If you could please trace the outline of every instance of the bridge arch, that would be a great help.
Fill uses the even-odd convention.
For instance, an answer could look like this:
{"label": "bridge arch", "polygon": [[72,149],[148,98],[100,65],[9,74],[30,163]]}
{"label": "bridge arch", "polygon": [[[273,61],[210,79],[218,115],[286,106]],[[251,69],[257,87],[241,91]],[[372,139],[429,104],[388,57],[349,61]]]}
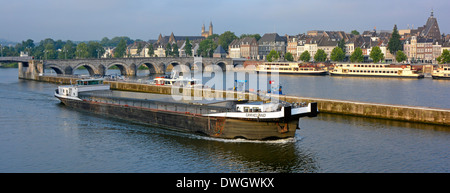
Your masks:
{"label": "bridge arch", "polygon": [[51,69],[57,73],[55,74],[62,75],[66,74],[66,72],[64,68],[63,70],[60,66],[53,64],[48,64],[46,65],[45,66],[46,69]]}
{"label": "bridge arch", "polygon": [[212,64],[218,65],[221,69],[222,68],[223,71],[226,71],[227,69],[227,65],[229,64],[225,61],[222,60],[218,61]]}
{"label": "bridge arch", "polygon": [[164,64],[160,64],[158,65],[157,63],[148,61],[144,61],[142,62],[136,66],[136,73],[141,66],[145,66],[147,67],[149,71],[149,75],[156,74],[163,74],[164,72]]}
{"label": "bridge arch", "polygon": [[75,65],[75,66],[72,71],[73,71],[74,74],[77,68],[78,69],[80,67],[85,67],[88,72],[90,76],[94,76],[95,74],[99,74],[98,70],[93,64],[87,63],[82,63]]}
{"label": "bridge arch", "polygon": [[198,62],[193,62],[195,63],[191,64],[191,70],[194,71],[204,71],[205,67],[205,64],[202,62],[196,61]]}
{"label": "bridge arch", "polygon": [[129,68],[128,70],[128,65],[125,63],[117,61],[115,61],[110,63],[106,65],[105,66],[105,74],[107,74],[107,72],[110,68],[115,66],[116,67],[120,70],[120,74],[122,75],[126,75],[130,74],[128,72]]}
{"label": "bridge arch", "polygon": [[186,65],[184,64],[183,63],[178,61],[179,60],[173,60],[169,62],[166,64],[166,67],[165,72],[171,72],[174,67],[178,65]]}

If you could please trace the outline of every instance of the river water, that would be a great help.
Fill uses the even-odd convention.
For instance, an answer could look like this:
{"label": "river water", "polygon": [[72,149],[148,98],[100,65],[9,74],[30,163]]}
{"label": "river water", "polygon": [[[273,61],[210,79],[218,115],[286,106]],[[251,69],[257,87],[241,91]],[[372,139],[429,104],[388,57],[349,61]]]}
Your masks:
{"label": "river water", "polygon": [[[258,172],[327,173],[342,172],[346,173],[361,172],[387,173],[394,172],[427,172],[450,173],[450,131],[448,127],[395,121],[336,115],[322,114],[314,118],[302,118],[299,124],[301,128],[293,139],[264,142],[240,140],[219,140],[196,135],[165,130],[70,109],[61,104],[53,95],[56,84],[17,79],[17,69],[0,69],[0,172],[42,172],[46,173],[61,172],[120,172],[181,173],[188,172],[199,173]],[[414,80],[402,80],[358,78],[313,77],[279,76],[286,94],[325,98],[331,98],[397,104],[415,105],[450,108],[448,98],[450,81],[435,81],[430,79]]]}

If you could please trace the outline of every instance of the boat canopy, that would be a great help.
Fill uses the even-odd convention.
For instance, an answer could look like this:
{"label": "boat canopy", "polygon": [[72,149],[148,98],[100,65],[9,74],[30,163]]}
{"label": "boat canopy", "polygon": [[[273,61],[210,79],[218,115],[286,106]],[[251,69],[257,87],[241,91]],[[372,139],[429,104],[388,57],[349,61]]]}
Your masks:
{"label": "boat canopy", "polygon": [[83,79],[75,81],[77,82],[77,85],[94,85],[103,84],[103,79]]}

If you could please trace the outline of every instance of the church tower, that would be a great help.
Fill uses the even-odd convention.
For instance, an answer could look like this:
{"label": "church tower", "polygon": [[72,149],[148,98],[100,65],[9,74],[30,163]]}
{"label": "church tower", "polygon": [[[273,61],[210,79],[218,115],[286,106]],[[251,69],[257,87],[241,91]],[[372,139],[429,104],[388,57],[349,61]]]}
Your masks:
{"label": "church tower", "polygon": [[209,35],[210,37],[213,33],[213,29],[212,22],[210,22],[209,29],[209,31],[205,31],[205,26],[203,23],[202,27],[201,36],[205,37],[206,39]]}
{"label": "church tower", "polygon": [[438,24],[437,19],[438,18],[434,17],[434,14],[432,10],[430,16],[427,21],[427,22],[421,29],[421,34],[419,34],[423,37],[440,40],[441,38],[440,30]]}
{"label": "church tower", "polygon": [[213,35],[213,28],[212,21],[210,21],[209,32],[209,36]]}

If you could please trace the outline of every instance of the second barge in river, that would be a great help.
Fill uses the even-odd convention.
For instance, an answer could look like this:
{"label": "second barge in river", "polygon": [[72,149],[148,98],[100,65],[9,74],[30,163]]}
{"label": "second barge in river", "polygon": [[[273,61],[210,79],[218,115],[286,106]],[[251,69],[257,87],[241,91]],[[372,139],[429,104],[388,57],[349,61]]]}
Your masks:
{"label": "second barge in river", "polygon": [[180,131],[204,134],[211,137],[231,139],[240,138],[255,140],[265,140],[285,138],[293,138],[297,129],[300,117],[316,117],[318,112],[317,103],[299,104],[291,104],[286,102],[280,101],[273,102],[228,100],[176,100],[170,95],[130,92],[110,90],[108,85],[104,85],[102,80],[95,79],[87,80],[79,80],[76,85],[59,86],[55,91],[55,96],[63,103],[67,106],[79,109],[113,117]]}

